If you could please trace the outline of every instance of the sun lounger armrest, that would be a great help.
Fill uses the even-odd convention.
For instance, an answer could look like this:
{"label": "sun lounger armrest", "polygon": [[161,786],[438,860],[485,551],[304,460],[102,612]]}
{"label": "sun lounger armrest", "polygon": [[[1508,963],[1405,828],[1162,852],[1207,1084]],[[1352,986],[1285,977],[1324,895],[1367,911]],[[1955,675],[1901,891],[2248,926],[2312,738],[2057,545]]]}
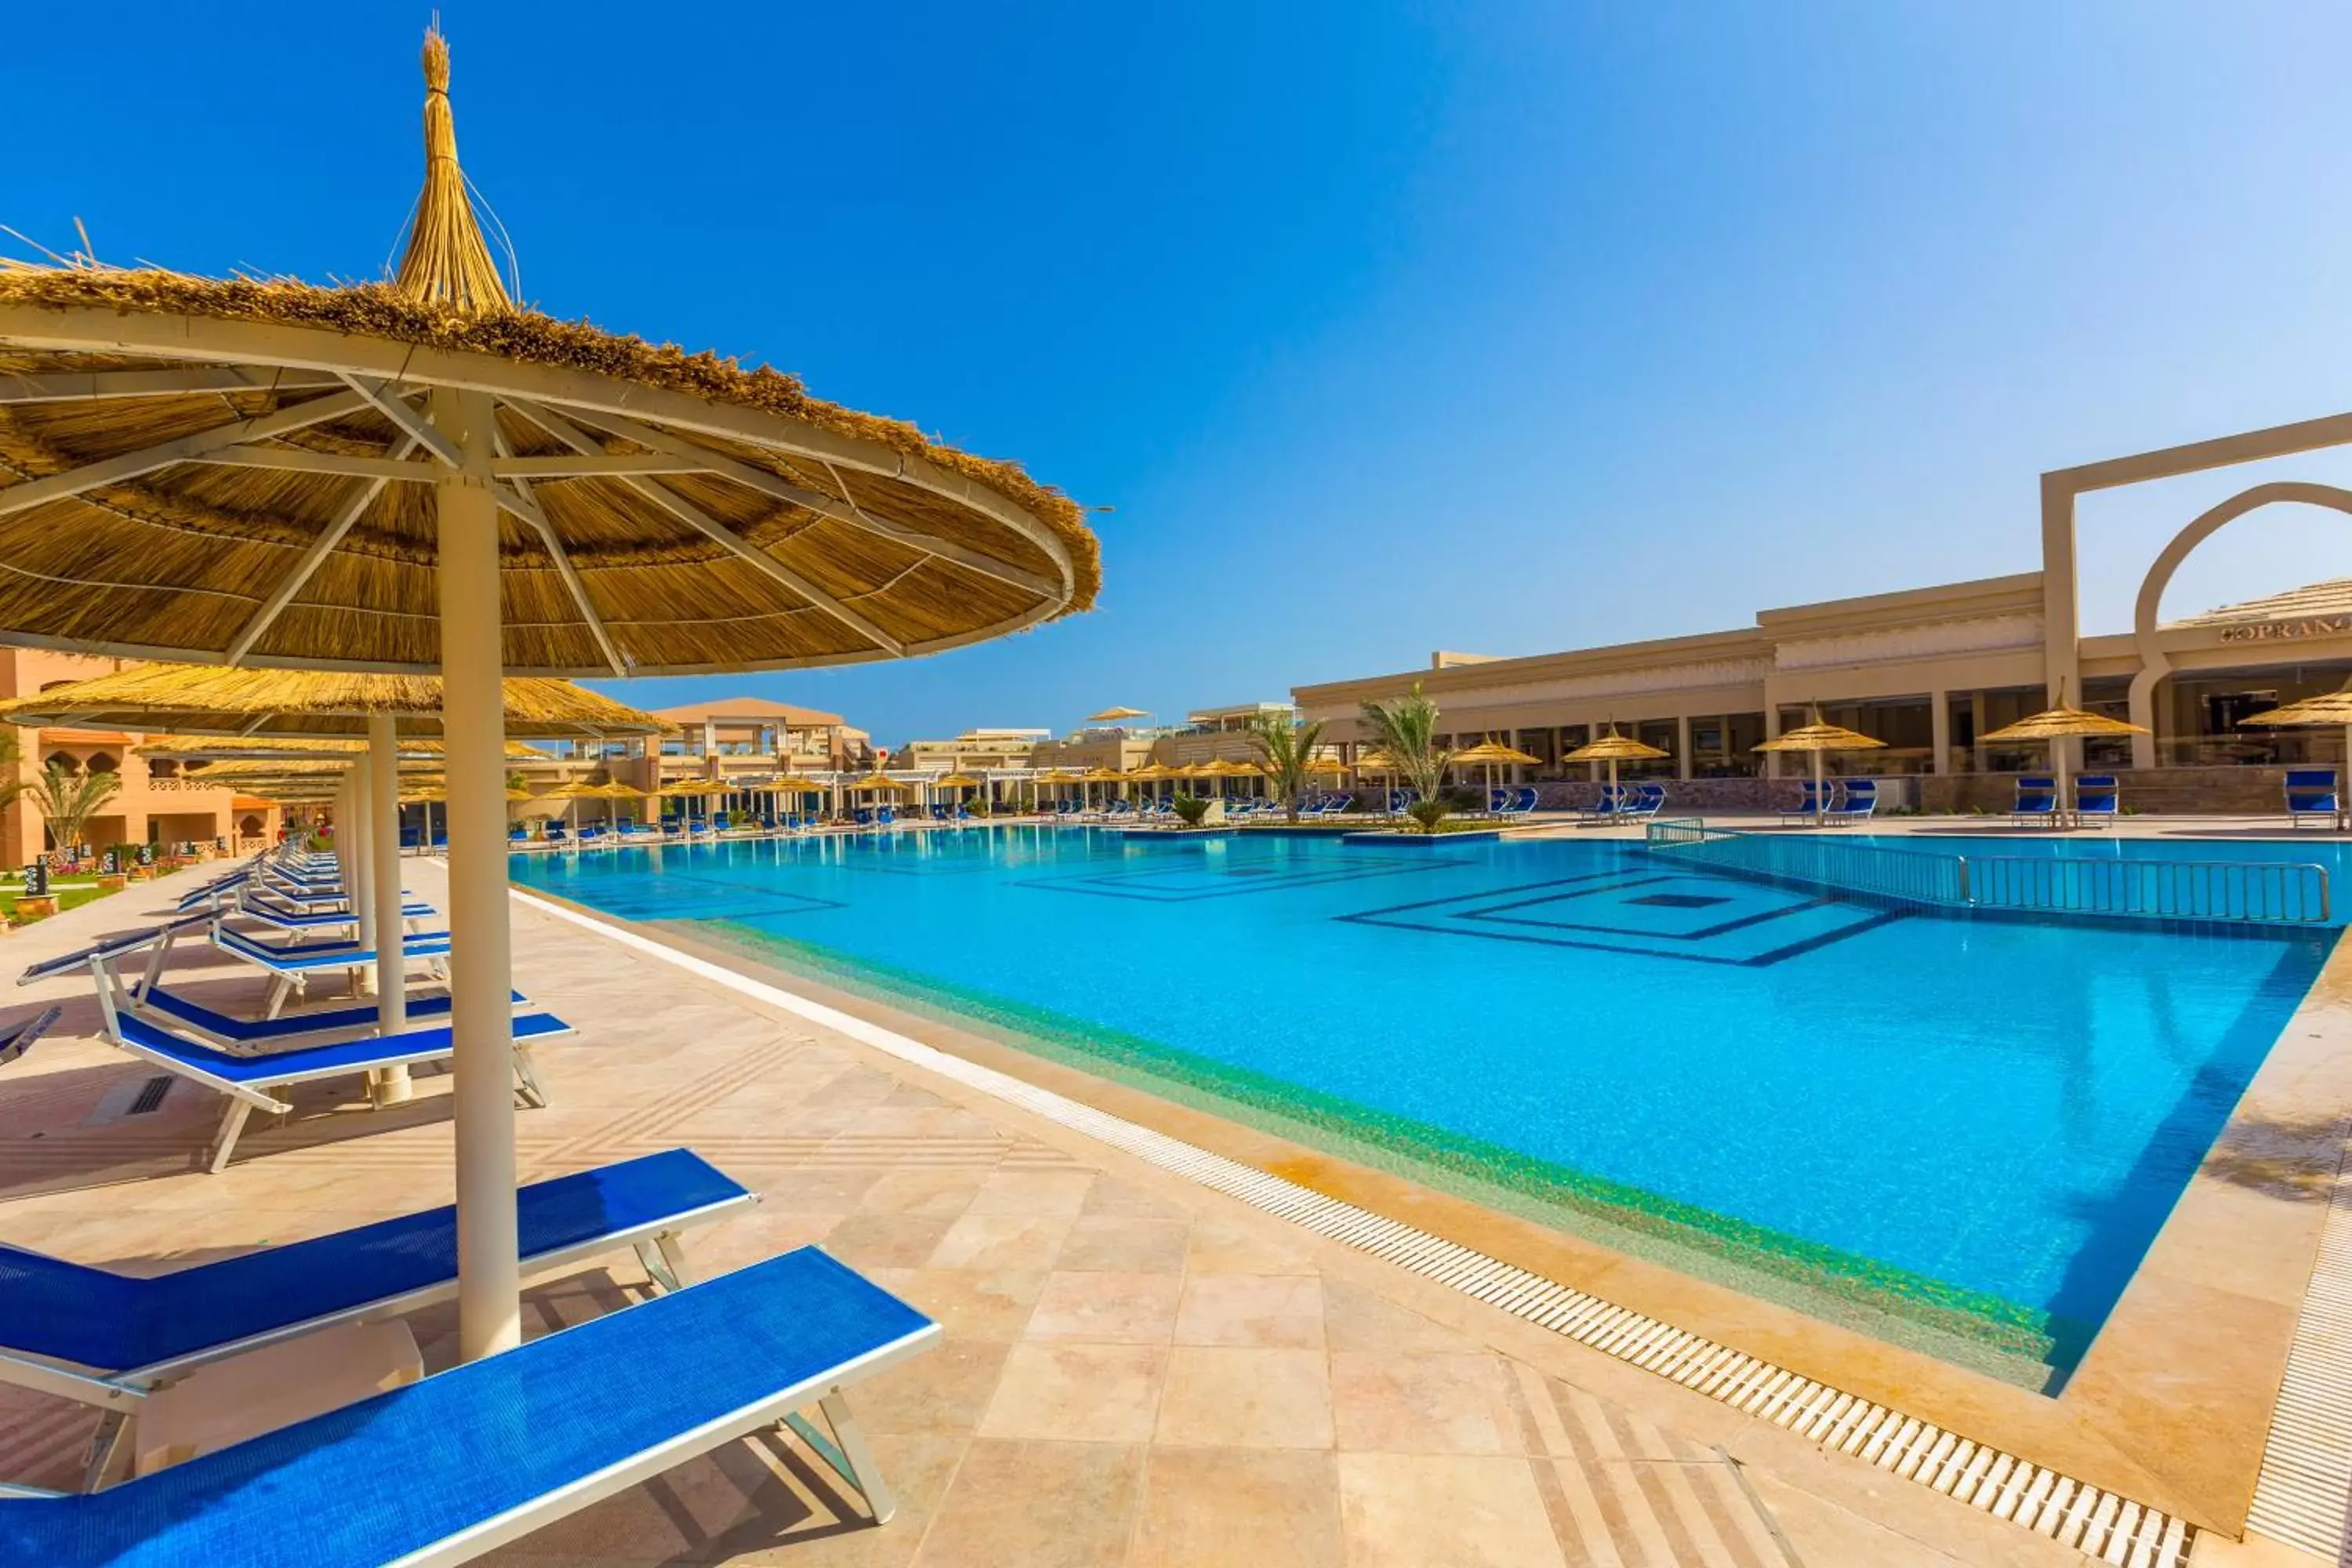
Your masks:
{"label": "sun lounger armrest", "polygon": [[121,1412],[135,1408],[145,1397],[144,1391],[128,1384],[15,1355],[0,1354],[0,1383],[100,1409]]}

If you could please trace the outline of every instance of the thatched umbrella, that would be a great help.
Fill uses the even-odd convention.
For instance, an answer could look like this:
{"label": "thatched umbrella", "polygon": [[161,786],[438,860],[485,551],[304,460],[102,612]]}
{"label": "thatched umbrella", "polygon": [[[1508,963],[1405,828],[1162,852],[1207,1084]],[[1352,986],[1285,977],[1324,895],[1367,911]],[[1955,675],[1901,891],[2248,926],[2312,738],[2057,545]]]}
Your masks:
{"label": "thatched umbrella", "polygon": [[942,651],[1091,607],[1099,582],[1098,548],[1077,506],[1018,469],[931,443],[914,427],[813,399],[794,378],[566,322],[514,305],[491,260],[457,163],[446,49],[436,31],[425,47],[426,175],[408,244],[392,281],[337,288],[87,266],[0,269],[0,643],[209,662],[447,675],[461,1354],[468,1360],[520,1342],[499,674],[647,674],[813,667]]}
{"label": "thatched umbrella", "polygon": [[1755,746],[1754,751],[1769,753],[1810,753],[1811,758],[1814,826],[1819,826],[1823,819],[1823,802],[1826,796],[1824,758],[1829,753],[1884,749],[1885,742],[1848,729],[1822,722],[1816,709],[1812,722]]}
{"label": "thatched umbrella", "polygon": [[1621,762],[1659,760],[1668,758],[1670,753],[1633,738],[1618,734],[1612,723],[1608,733],[1566,754],[1562,763],[1601,763],[1607,765],[1610,794],[1614,798],[1618,789],[1618,771]]}
{"label": "thatched umbrella", "polygon": [[1087,722],[1096,723],[1120,722],[1129,719],[1150,717],[1149,711],[1120,706],[1111,708],[1088,716]]}
{"label": "thatched umbrella", "polygon": [[2056,706],[1979,737],[1979,742],[2048,742],[2056,788],[2054,792],[2062,826],[2071,824],[2075,815],[2069,802],[2068,756],[2064,740],[2088,736],[2117,737],[2148,733],[2147,728],[2065,705],[2064,684],[2061,680]]}
{"label": "thatched umbrella", "polygon": [[2252,715],[2239,721],[2240,727],[2285,728],[2290,727],[2343,727],[2347,767],[2352,767],[2352,688],[2309,698]]}
{"label": "thatched umbrella", "polygon": [[1467,764],[1484,766],[1486,771],[1486,784],[1490,792],[1494,786],[1494,769],[1499,766],[1538,765],[1542,760],[1499,742],[1490,740],[1454,754],[1450,761],[1456,767]]}

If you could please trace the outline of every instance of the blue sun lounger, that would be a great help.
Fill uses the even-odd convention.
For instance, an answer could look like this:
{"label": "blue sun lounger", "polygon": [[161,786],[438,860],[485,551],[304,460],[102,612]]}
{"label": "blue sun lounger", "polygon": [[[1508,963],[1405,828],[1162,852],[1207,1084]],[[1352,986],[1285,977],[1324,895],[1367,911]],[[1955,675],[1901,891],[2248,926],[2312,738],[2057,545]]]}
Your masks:
{"label": "blue sun lounger", "polygon": [[1838,781],[1836,800],[1826,814],[1826,821],[1834,826],[1847,826],[1868,821],[1874,814],[1878,802],[1877,782],[1874,779],[1864,777]]}
{"label": "blue sun lounger", "polygon": [[[0,1288],[10,1306],[0,1324],[0,1382],[58,1394],[106,1412],[89,1469],[93,1488],[109,1472],[148,1392],[197,1367],[332,1325],[398,1316],[451,1298],[457,1287],[456,1211],[445,1205],[313,1238],[203,1263],[159,1276],[127,1276],[11,1247],[0,1247]],[[625,1247],[632,1247],[657,1289],[677,1290],[688,1276],[678,1244],[681,1232],[756,1205],[757,1196],[687,1149],[675,1149],[524,1186],[516,1193],[520,1259],[526,1276],[563,1268]]]}
{"label": "blue sun lounger", "polygon": [[22,1058],[33,1044],[53,1027],[62,1015],[63,1008],[51,1006],[5,1029],[0,1029],[0,1065],[5,1065]]}
{"label": "blue sun lounger", "polygon": [[[862,1497],[878,1523],[896,1510],[845,1399],[846,1386],[928,1349],[941,1334],[934,1321],[814,1247],[803,1247],[93,1495],[26,1495],[0,1502],[0,1560],[68,1568],[374,1568],[464,1563],[733,1440],[786,1422]],[[811,1405],[821,1408],[830,1436],[798,1413]]]}
{"label": "blue sun lounger", "polygon": [[1798,817],[1820,821],[1829,808],[1834,796],[1834,784],[1827,780],[1818,783],[1809,778],[1800,781],[1801,795],[1798,805],[1780,811],[1783,824]]}
{"label": "blue sun lounger", "polygon": [[2299,827],[2306,821],[2315,821],[2327,827],[2340,826],[2344,819],[2338,791],[2338,775],[2334,768],[2296,768],[2286,771],[2284,783],[2284,803],[2291,827]]}
{"label": "blue sun lounger", "polygon": [[[97,970],[106,1037],[121,1049],[168,1072],[220,1093],[227,1102],[206,1159],[206,1171],[215,1174],[226,1165],[248,1116],[257,1109],[282,1116],[294,1108],[272,1091],[297,1084],[354,1076],[380,1068],[417,1066],[445,1060],[455,1053],[449,1026],[418,1027],[390,1036],[373,1035],[268,1052],[239,1054],[192,1037],[185,1029],[154,1020],[121,1004],[101,964]],[[514,1065],[520,1096],[530,1106],[544,1105],[546,1098],[528,1053],[531,1042],[572,1033],[572,1026],[550,1014],[518,1015],[512,1021]]]}
{"label": "blue sun lounger", "polygon": [[2060,810],[2054,776],[2020,776],[2015,782],[2015,793],[2011,815],[2013,825],[2032,825],[2051,826],[2056,823]]}
{"label": "blue sun lounger", "polygon": [[[211,933],[213,943],[224,952],[260,968],[271,977],[272,984],[262,1016],[276,1017],[289,996],[303,994],[310,975],[320,973],[356,971],[375,964],[376,952],[352,944],[336,943],[310,948],[277,949],[215,923]],[[408,935],[402,945],[405,959],[425,961],[437,976],[445,977],[451,942],[446,931]]]}
{"label": "blue sun lounger", "polygon": [[[163,1021],[205,1037],[230,1049],[259,1047],[272,1043],[301,1041],[314,1035],[373,1033],[378,1024],[378,1010],[373,1003],[257,1019],[244,1019],[226,1015],[156,983],[137,993],[136,1006]],[[448,1016],[454,998],[444,994],[406,1000],[404,1013],[411,1024]],[[520,1005],[528,1000],[519,990],[511,994]]]}

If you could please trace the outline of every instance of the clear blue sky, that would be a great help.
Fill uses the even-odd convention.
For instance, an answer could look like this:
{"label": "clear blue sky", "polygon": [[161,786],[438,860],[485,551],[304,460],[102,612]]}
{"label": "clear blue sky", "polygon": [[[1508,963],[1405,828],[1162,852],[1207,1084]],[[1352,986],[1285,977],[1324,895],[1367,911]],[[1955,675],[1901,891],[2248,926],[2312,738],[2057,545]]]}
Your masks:
{"label": "clear blue sky", "polygon": [[[993,646],[898,666],[614,687],[634,700],[742,689],[845,711],[888,744],[978,724],[1063,726],[1113,702],[1161,711],[1282,695],[1292,683],[1415,667],[1433,647],[1514,654],[1745,624],[1758,608],[2036,566],[2035,475],[2045,468],[2352,407],[2349,7],[2315,4],[1385,5],[446,5],[462,155],[517,239],[526,295],[552,312],[797,371],[819,395],[897,416],[1104,505],[1107,585],[1098,613]],[[79,214],[101,255],[215,272],[240,264],[320,279],[379,271],[419,181],[417,45],[426,9],[367,4],[209,11],[29,7],[10,21],[20,106],[0,220],[62,247]],[[2352,571],[2352,530],[2280,511],[2221,536],[2183,575],[2167,606],[2179,612]],[[2119,630],[2143,563],[2163,534],[2240,481],[2191,480],[2085,510],[2086,619]]]}

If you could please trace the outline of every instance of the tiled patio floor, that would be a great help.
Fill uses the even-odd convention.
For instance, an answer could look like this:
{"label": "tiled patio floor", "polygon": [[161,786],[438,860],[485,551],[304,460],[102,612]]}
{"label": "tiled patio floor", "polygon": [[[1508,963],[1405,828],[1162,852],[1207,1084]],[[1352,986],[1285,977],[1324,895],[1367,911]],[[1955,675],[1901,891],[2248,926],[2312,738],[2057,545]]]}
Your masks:
{"label": "tiled patio floor", "polygon": [[[761,1193],[760,1209],[691,1237],[688,1257],[705,1273],[814,1242],[942,1321],[945,1343],[868,1387],[857,1403],[903,1508],[875,1530],[794,1442],[738,1443],[506,1549],[491,1561],[513,1564],[1097,1565],[1621,1565],[2080,1564],[2085,1558],[1566,1344],[1530,1353],[1515,1320],[1052,1126],[520,906],[515,910],[517,984],[581,1027],[540,1058],[553,1103],[520,1122],[526,1180],[684,1143]],[[0,1239],[111,1267],[153,1270],[449,1200],[446,1078],[423,1077],[413,1106],[377,1113],[322,1090],[284,1128],[254,1127],[225,1175],[188,1173],[217,1108],[179,1084],[153,1114],[119,1116],[145,1070],[93,1041],[95,1008],[78,999],[58,1036],[0,1074]],[[10,1393],[0,1397],[0,1479],[63,1483],[89,1424],[71,1407]],[[530,1291],[532,1332],[624,1305],[644,1283],[627,1254]],[[167,884],[0,940],[9,972],[162,905]],[[221,1000],[258,994],[250,977],[189,959],[175,979]],[[455,1318],[445,1310],[415,1320],[430,1366],[450,1358]],[[58,982],[8,998],[80,997],[87,987]],[[417,867],[410,886],[439,903],[438,868]],[[1741,1456],[1745,1486],[1715,1445]]]}

